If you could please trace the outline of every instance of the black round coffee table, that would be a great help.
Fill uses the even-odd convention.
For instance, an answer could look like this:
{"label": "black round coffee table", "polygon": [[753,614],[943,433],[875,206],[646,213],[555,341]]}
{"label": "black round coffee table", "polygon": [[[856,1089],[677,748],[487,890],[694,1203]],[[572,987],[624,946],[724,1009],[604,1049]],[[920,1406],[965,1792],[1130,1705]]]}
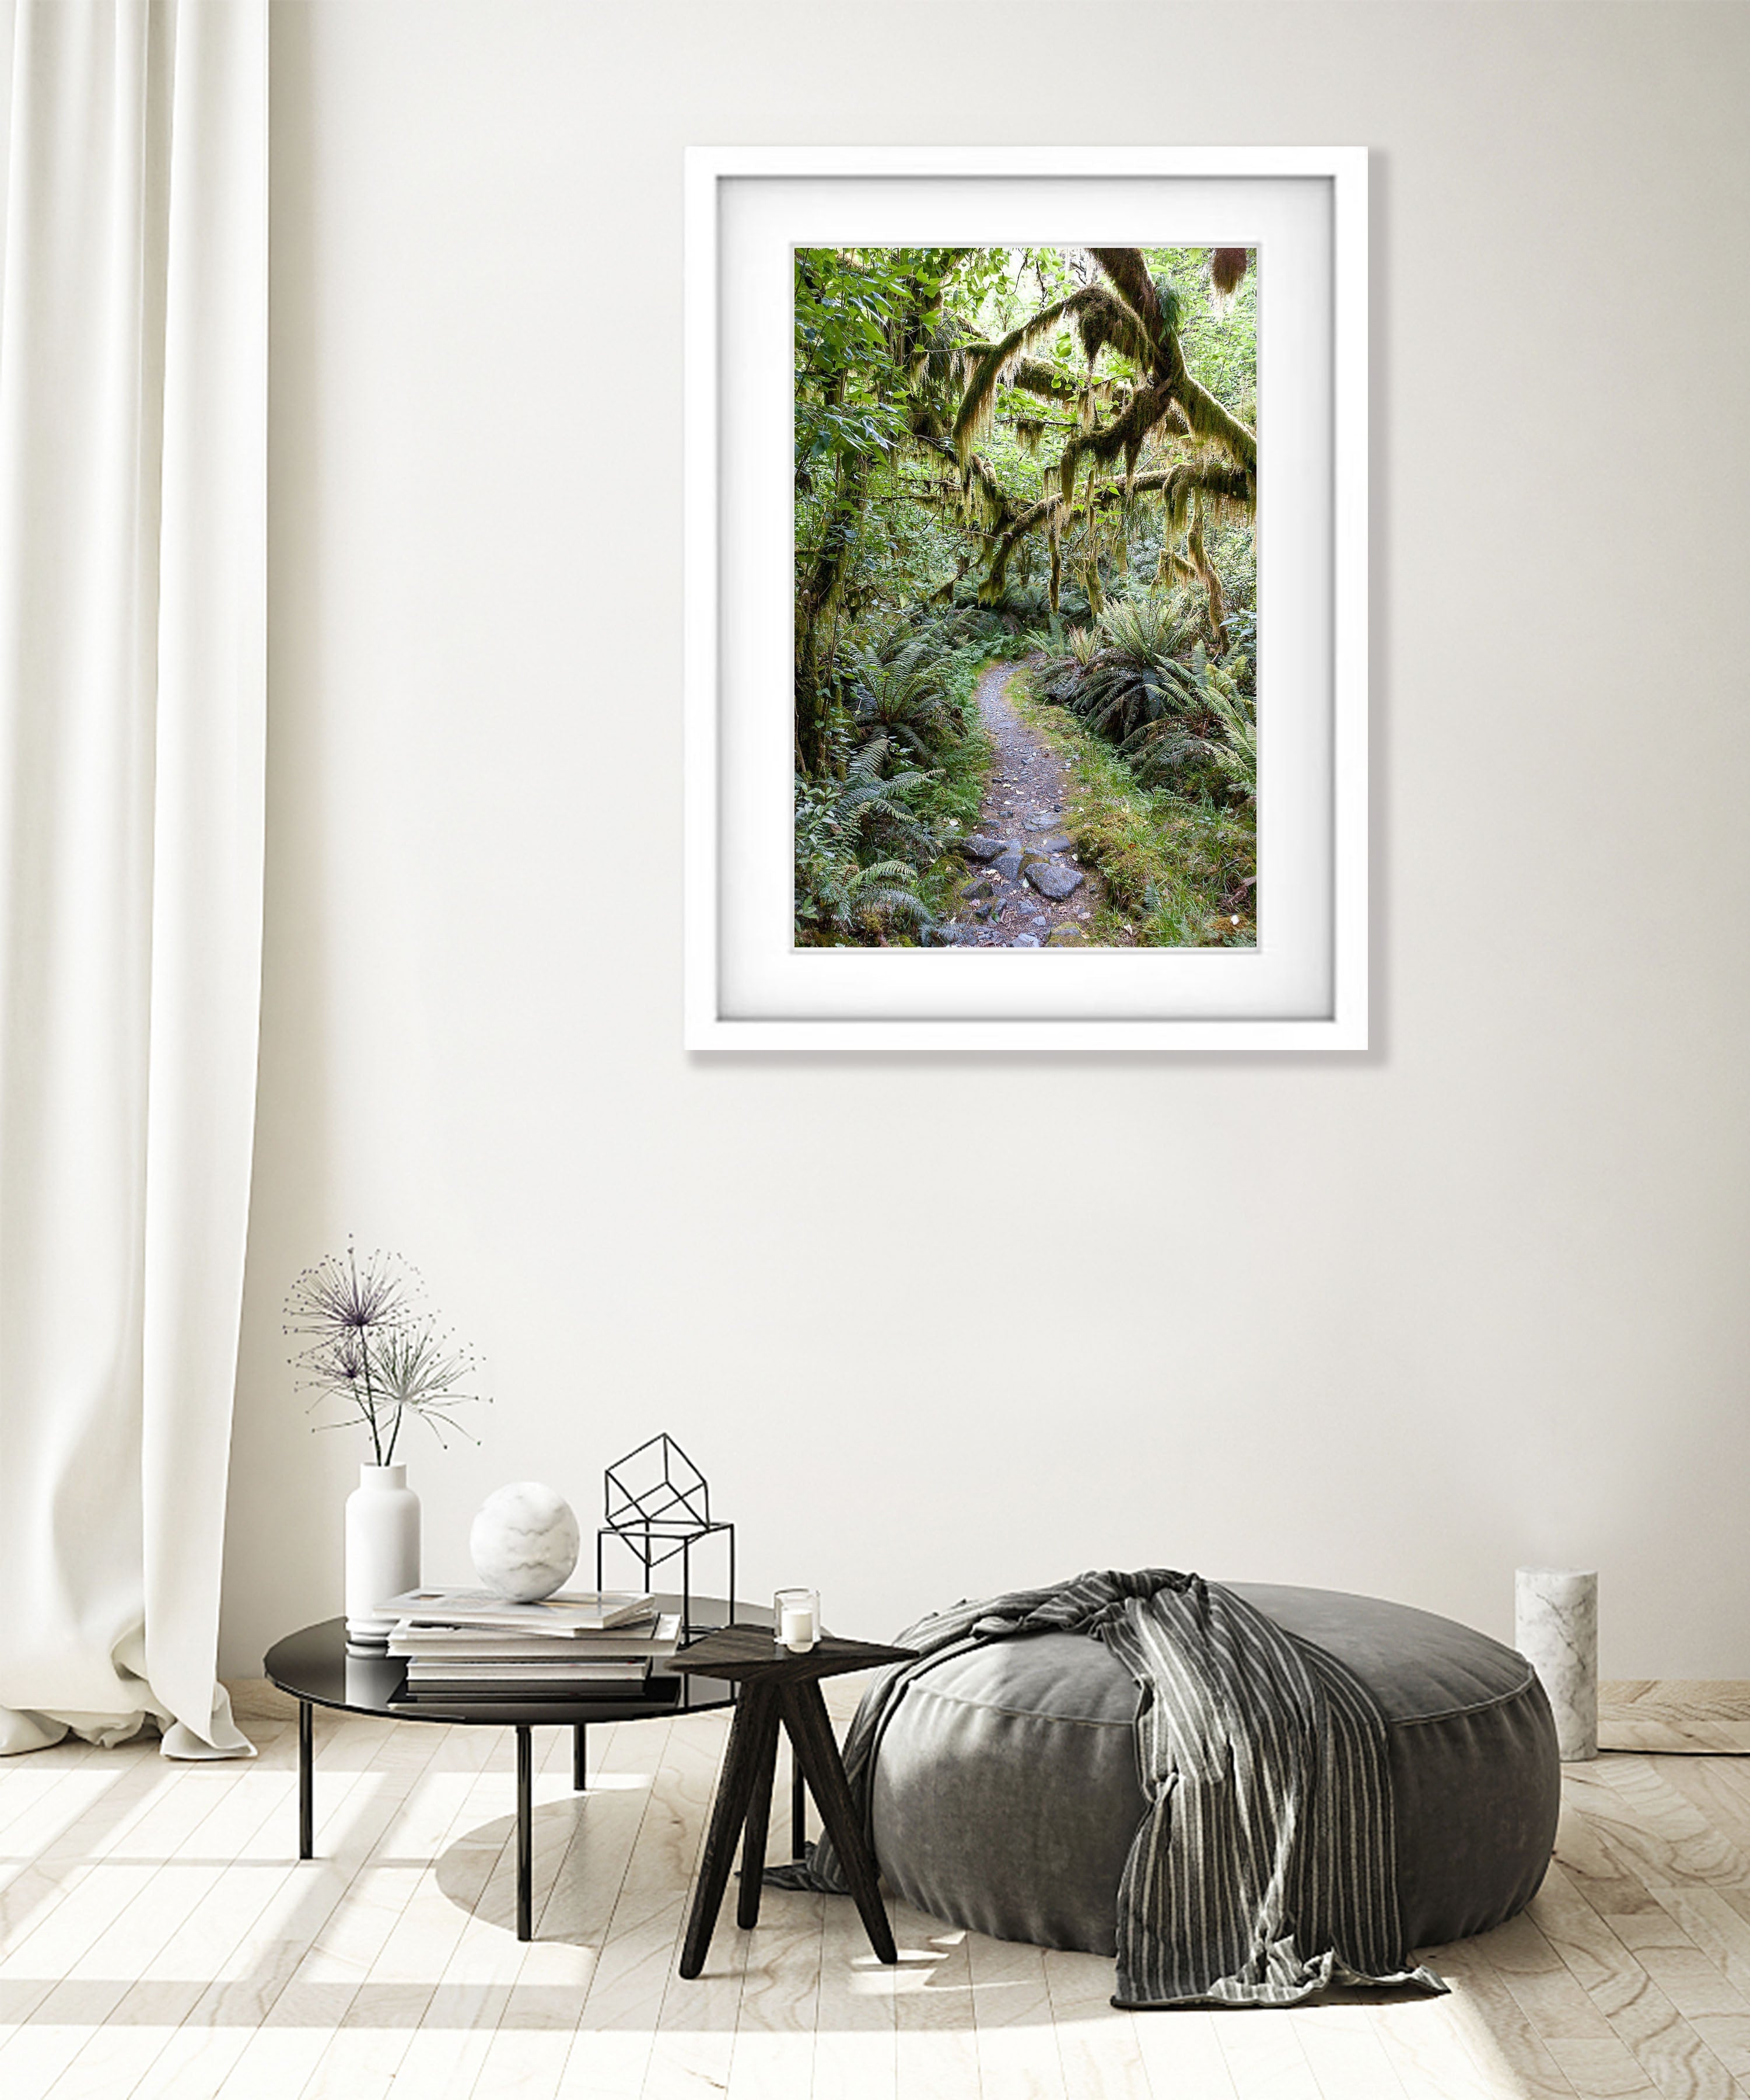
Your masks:
{"label": "black round coffee table", "polygon": [[[298,1703],[299,1858],[314,1857],[314,1753],[312,1710],[315,1705],[414,1722],[514,1727],[517,1743],[517,1932],[522,1941],[531,1938],[533,1728],[566,1725],[573,1730],[573,1789],[585,1791],[588,1725],[666,1717],[730,1706],[738,1696],[735,1683],[670,1670],[668,1658],[655,1661],[641,1694],[518,1703],[469,1701],[440,1706],[405,1700],[405,1661],[377,1654],[347,1653],[344,1618],[337,1617],[301,1629],[276,1643],[264,1658],[264,1674]],[[695,1639],[727,1624],[770,1629],[772,1612],[749,1604],[694,1596],[686,1600]],[[801,1851],[802,1778],[797,1771],[791,1809],[795,1850]],[[681,1595],[662,1595],[655,1599],[659,1611],[676,1613],[684,1609]]]}

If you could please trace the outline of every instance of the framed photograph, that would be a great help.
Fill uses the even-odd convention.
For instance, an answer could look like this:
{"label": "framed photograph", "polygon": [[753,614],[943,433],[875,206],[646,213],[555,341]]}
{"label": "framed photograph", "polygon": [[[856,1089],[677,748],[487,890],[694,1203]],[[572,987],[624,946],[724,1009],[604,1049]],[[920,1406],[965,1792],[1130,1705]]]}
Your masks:
{"label": "framed photograph", "polygon": [[1363,148],[904,149],[693,148],[686,168],[686,1045],[692,1050],[1362,1050],[1367,1039],[1367,161]]}

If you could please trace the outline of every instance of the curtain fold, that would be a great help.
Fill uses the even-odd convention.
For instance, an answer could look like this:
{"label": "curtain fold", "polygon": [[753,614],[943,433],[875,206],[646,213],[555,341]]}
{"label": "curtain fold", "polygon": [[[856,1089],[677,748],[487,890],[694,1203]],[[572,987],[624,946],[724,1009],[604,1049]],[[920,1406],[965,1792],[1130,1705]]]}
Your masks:
{"label": "curtain fold", "polygon": [[0,322],[0,1752],[37,1746],[73,1728],[107,1743],[156,1720],[170,1755],[248,1754],[215,1674],[223,1515],[252,1149],[260,975],[265,712],[267,0],[17,0]]}

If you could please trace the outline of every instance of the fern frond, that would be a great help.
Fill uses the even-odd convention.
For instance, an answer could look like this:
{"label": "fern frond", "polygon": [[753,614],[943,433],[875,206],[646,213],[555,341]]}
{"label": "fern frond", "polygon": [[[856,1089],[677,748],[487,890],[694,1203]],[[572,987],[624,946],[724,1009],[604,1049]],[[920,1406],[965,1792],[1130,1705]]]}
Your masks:
{"label": "fern frond", "polygon": [[849,887],[853,894],[858,894],[870,886],[908,886],[916,880],[916,871],[909,863],[897,860],[887,860],[873,863],[859,870],[852,880]]}

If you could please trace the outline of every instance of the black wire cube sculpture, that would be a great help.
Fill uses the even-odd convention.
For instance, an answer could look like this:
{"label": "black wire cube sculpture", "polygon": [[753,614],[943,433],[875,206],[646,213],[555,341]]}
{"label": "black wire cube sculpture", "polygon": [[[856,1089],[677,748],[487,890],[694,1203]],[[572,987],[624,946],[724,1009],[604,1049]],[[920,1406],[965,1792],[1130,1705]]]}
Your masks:
{"label": "black wire cube sculpture", "polygon": [[681,1560],[683,1641],[714,1628],[693,1621],[692,1549],[703,1541],[721,1535],[727,1543],[729,1624],[734,1618],[736,1572],[734,1524],[711,1516],[708,1482],[679,1445],[662,1432],[608,1466],[604,1473],[605,1521],[597,1533],[597,1586],[603,1586],[604,1548],[610,1539],[617,1541],[639,1561],[645,1590],[653,1588],[653,1571],[678,1555]]}

